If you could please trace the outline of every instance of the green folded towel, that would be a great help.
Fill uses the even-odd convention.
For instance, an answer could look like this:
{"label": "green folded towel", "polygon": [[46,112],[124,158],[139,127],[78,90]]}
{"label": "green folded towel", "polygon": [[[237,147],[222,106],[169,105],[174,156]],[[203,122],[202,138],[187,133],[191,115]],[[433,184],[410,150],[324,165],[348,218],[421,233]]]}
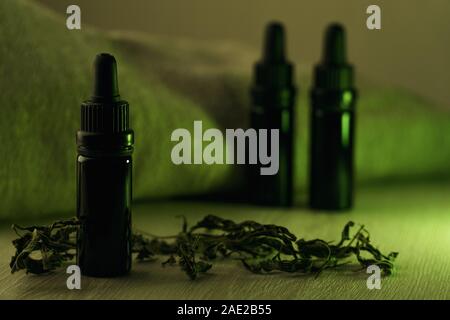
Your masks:
{"label": "green folded towel", "polygon": [[225,181],[229,167],[187,166],[175,166],[170,159],[171,148],[170,135],[173,130],[180,127],[190,127],[195,119],[202,119],[205,127],[218,125],[210,117],[189,99],[166,87],[159,81],[143,81],[137,71],[125,57],[120,54],[111,41],[91,31],[69,31],[65,26],[65,20],[28,1],[0,1],[0,104],[2,108],[0,119],[0,135],[2,142],[2,163],[0,167],[0,193],[2,197],[0,204],[0,217],[14,217],[51,214],[74,211],[75,205],[75,171],[76,151],[75,136],[80,124],[80,103],[90,97],[93,77],[92,65],[95,55],[100,52],[111,52],[118,59],[119,81],[122,97],[129,101],[132,127],[136,133],[136,150],[134,160],[134,194],[136,199],[184,194],[203,193],[215,188]]}
{"label": "green folded towel", "polygon": [[[92,61],[98,52],[109,52],[115,55],[118,61],[121,95],[130,102],[131,124],[136,133],[136,148],[134,160],[134,199],[144,199],[174,196],[187,196],[221,191],[239,186],[242,179],[235,167],[223,165],[173,165],[169,157],[174,143],[170,141],[171,132],[177,128],[192,128],[194,120],[203,120],[203,127],[235,128],[248,126],[248,88],[252,63],[260,56],[252,50],[225,42],[209,43],[121,34],[104,35],[84,27],[81,31],[66,29],[64,20],[30,1],[0,1],[0,104],[2,108],[0,119],[0,135],[2,143],[2,163],[0,167],[0,219],[74,212],[75,204],[75,133],[79,126],[79,104],[91,95]],[[400,181],[411,178],[423,178],[448,174],[450,166],[450,114],[437,108],[407,92],[368,85],[362,87],[358,106],[357,153],[358,182],[362,185],[378,181]],[[298,105],[298,137],[296,181],[298,195],[304,194],[307,164],[307,79],[309,72],[300,71],[301,98]]]}

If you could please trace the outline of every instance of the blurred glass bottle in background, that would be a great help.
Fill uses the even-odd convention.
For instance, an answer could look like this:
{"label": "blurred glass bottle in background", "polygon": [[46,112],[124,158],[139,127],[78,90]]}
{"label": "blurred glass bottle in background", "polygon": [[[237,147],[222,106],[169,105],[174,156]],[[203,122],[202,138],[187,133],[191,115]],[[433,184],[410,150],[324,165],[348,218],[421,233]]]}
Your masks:
{"label": "blurred glass bottle in background", "polygon": [[[252,101],[251,118],[251,127],[258,131],[260,129],[267,129],[269,134],[270,129],[279,129],[279,169],[276,175],[260,175],[260,165],[249,165],[249,187],[251,202],[260,205],[266,205],[288,207],[292,205],[293,188],[294,122],[294,109],[296,97],[296,89],[293,82],[294,66],[286,59],[285,48],[285,34],[283,26],[279,23],[270,23],[266,28],[263,58],[254,66],[254,82],[251,92]],[[268,144],[268,152],[278,152]]]}
{"label": "blurred glass bottle in background", "polygon": [[322,62],[315,67],[314,83],[311,92],[310,129],[310,143],[309,200],[311,208],[321,210],[342,210],[351,208],[353,204],[354,154],[355,103],[357,93],[354,87],[354,78],[353,67],[347,63],[346,54],[345,32],[343,27],[337,24],[332,24],[327,28],[324,45]]}

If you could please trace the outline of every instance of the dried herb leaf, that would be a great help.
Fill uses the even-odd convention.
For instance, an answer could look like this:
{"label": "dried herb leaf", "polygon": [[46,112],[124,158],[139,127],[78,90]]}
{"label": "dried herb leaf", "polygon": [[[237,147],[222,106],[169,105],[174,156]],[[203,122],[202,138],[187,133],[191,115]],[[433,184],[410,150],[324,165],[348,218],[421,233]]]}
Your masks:
{"label": "dried herb leaf", "polygon": [[75,239],[79,224],[76,219],[58,221],[49,226],[39,226],[23,227],[16,225],[11,226],[19,237],[12,242],[16,249],[16,253],[12,258],[10,264],[11,272],[13,273],[22,269],[25,269],[27,273],[39,274],[49,272],[54,270],[61,266],[63,262],[68,261],[73,259],[75,255],[76,244]]}
{"label": "dried herb leaf", "polygon": [[[245,268],[254,273],[284,272],[291,273],[311,273],[317,276],[326,269],[336,268],[344,264],[357,261],[363,269],[373,264],[379,266],[386,276],[392,274],[394,267],[394,261],[399,253],[393,252],[385,255],[371,243],[369,232],[362,226],[352,235],[352,228],[356,225],[351,221],[344,226],[339,243],[335,244],[319,239],[308,240],[299,239],[285,227],[269,224],[263,224],[253,221],[236,222],[209,214],[190,228],[184,216],[180,234],[170,237],[160,237],[135,232],[132,236],[132,251],[139,261],[152,260],[160,256],[170,256],[162,265],[173,265],[178,264],[190,279],[196,279],[199,275],[208,271],[213,266],[210,262],[222,257],[233,257],[240,260]],[[76,218],[56,222],[49,226],[13,227],[19,237],[12,242],[17,250],[10,263],[12,273],[22,269],[29,273],[45,273],[56,269],[74,258],[76,245],[75,240],[79,224]]]}

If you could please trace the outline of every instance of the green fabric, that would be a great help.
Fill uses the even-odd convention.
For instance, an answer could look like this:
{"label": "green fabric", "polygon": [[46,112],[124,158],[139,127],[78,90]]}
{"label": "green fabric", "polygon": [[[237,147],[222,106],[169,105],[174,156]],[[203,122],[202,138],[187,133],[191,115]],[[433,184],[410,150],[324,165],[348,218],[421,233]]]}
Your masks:
{"label": "green fabric", "polygon": [[[6,0],[0,2],[0,104],[2,108],[0,119],[0,135],[2,143],[2,163],[0,167],[0,218],[22,217],[73,211],[75,206],[75,133],[79,125],[79,104],[90,96],[92,76],[91,67],[94,56],[100,52],[111,52],[118,60],[120,89],[123,97],[130,102],[132,126],[136,133],[136,148],[134,160],[134,194],[136,199],[142,199],[201,194],[238,186],[241,178],[235,167],[223,165],[206,166],[174,166],[170,160],[171,143],[170,134],[176,128],[192,128],[194,120],[203,120],[204,127],[236,128],[248,126],[248,87],[252,63],[258,58],[258,54],[247,48],[224,42],[199,43],[180,39],[169,39],[123,34],[101,34],[84,26],[81,31],[65,29],[65,20],[30,2]],[[360,84],[360,99],[358,104],[357,155],[358,182],[363,185],[379,181],[392,181],[448,175],[450,166],[450,113],[437,108],[407,92],[394,89],[382,89],[370,84]],[[307,95],[309,67],[307,73],[300,70],[298,79],[301,87],[298,114],[296,185],[299,195],[304,194],[307,168]]]}
{"label": "green fabric", "polygon": [[0,134],[2,142],[2,162],[0,166],[0,193],[2,197],[0,204],[0,217],[50,214],[75,210],[75,168],[76,154],[75,135],[80,119],[80,103],[90,97],[92,84],[92,61],[98,52],[109,52],[114,54],[118,61],[121,96],[130,102],[132,128],[136,131],[136,150],[134,160],[134,194],[137,199],[207,191],[220,184],[229,168],[225,167],[174,166],[170,160],[171,143],[170,134],[175,128],[192,126],[194,119],[203,119],[205,127],[217,125],[197,105],[156,81],[143,83],[136,71],[105,38],[89,30],[69,31],[65,26],[65,20],[51,14],[28,1],[0,1],[0,103],[2,110],[0,121]]}

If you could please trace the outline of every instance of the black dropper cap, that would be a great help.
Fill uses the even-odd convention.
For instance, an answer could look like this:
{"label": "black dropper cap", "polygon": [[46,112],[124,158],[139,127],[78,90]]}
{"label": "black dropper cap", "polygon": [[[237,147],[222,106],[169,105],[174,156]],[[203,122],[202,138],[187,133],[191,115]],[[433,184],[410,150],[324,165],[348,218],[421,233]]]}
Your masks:
{"label": "black dropper cap", "polygon": [[97,55],[94,62],[94,87],[93,94],[91,100],[92,101],[100,102],[105,101],[116,101],[120,99],[118,84],[117,71],[117,64],[115,58],[111,55],[106,53],[102,53]]}
{"label": "black dropper cap", "polygon": [[328,26],[325,35],[322,60],[320,64],[315,67],[315,87],[323,89],[348,89],[353,87],[353,67],[347,62],[346,51],[346,37],[344,28],[339,24],[335,23]]}
{"label": "black dropper cap", "polygon": [[292,86],[292,79],[293,67],[287,60],[285,56],[285,32],[282,24],[275,22],[269,24],[266,29],[263,51],[263,58],[255,65],[255,81],[257,85],[261,85],[267,87],[277,87]]}
{"label": "black dropper cap", "polygon": [[284,30],[283,26],[279,23],[272,23],[267,26],[265,37],[264,48],[263,61],[267,64],[272,64],[285,63],[285,37]]}
{"label": "black dropper cap", "polygon": [[81,107],[81,131],[96,133],[108,134],[126,132],[129,128],[129,107],[128,102],[120,99],[118,84],[117,69],[117,65],[114,56],[106,53],[102,53],[96,56],[94,64],[94,87],[91,99],[84,102]]}

